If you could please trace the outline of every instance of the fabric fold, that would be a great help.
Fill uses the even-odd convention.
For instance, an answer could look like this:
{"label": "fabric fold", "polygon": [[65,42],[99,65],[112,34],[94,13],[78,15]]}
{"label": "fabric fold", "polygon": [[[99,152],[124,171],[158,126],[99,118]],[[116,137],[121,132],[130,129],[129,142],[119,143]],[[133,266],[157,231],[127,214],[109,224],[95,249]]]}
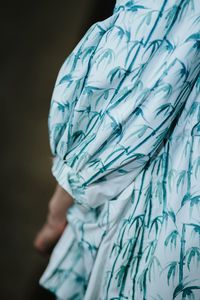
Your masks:
{"label": "fabric fold", "polygon": [[[199,267],[199,208],[200,136],[199,132],[200,112],[200,0],[147,0],[130,1],[126,0],[117,0],[112,15],[105,20],[95,23],[88,31],[65,61],[59,73],[53,93],[48,120],[51,150],[54,156],[52,172],[58,182],[74,199],[74,204],[65,215],[69,221],[68,228],[56,247],[49,266],[39,283],[53,292],[62,300],[157,299],[199,299],[200,294]],[[162,290],[157,288],[163,286]]]}

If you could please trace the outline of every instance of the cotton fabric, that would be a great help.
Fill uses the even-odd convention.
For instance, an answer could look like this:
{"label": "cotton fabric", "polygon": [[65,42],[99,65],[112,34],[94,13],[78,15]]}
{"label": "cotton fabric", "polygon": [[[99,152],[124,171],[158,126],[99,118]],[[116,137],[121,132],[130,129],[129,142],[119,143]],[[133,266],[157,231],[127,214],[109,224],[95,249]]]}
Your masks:
{"label": "cotton fabric", "polygon": [[141,0],[135,1],[117,0],[111,17],[92,25],[62,65],[58,75],[52,97],[48,121],[51,150],[54,157],[52,172],[58,182],[74,199],[74,204],[66,213],[68,224],[53,252],[48,265],[38,282],[62,300],[86,300],[143,299],[150,300],[189,299],[200,300],[200,96],[200,0]]}

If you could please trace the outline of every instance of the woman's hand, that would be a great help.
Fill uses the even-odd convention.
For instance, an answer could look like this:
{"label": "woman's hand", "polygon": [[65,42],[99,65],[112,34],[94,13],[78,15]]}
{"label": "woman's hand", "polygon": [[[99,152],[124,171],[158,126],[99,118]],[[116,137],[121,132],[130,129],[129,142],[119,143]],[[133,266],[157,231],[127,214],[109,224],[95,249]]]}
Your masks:
{"label": "woman's hand", "polygon": [[73,199],[58,183],[55,190],[55,191],[52,197],[49,202],[48,211],[46,221],[40,230],[37,234],[34,241],[34,247],[40,252],[44,254],[50,254],[53,248],[64,230],[66,225],[67,225],[66,214],[67,209],[73,204]]}

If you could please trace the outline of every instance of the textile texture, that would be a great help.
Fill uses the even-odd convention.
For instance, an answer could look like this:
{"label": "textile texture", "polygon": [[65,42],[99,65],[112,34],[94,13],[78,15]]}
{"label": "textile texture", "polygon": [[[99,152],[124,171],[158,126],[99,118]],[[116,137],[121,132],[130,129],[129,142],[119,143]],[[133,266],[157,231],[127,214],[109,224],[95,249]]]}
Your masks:
{"label": "textile texture", "polygon": [[40,279],[40,284],[54,293],[61,300],[112,300],[116,299],[151,300],[187,299],[192,300],[200,300],[200,0],[140,0],[136,1],[118,0],[110,17],[91,26],[62,65],[58,75],[52,97],[48,119],[51,150],[54,156],[52,172],[58,182],[74,199],[74,205],[65,213],[69,223],[53,251],[48,265]]}

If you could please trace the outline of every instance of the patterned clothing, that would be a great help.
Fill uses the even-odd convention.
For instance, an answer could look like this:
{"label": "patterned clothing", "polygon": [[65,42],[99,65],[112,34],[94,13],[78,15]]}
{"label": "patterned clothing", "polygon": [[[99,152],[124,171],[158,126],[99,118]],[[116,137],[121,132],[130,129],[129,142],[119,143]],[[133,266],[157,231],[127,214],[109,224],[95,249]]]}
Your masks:
{"label": "patterned clothing", "polygon": [[66,215],[69,223],[53,251],[48,265],[40,279],[40,284],[54,293],[61,300],[112,300],[116,299],[149,300],[200,300],[200,0],[117,0],[111,17],[92,25],[62,65],[55,84],[49,115],[49,128],[51,149],[54,156],[52,171],[59,184],[73,196],[75,202]]}

